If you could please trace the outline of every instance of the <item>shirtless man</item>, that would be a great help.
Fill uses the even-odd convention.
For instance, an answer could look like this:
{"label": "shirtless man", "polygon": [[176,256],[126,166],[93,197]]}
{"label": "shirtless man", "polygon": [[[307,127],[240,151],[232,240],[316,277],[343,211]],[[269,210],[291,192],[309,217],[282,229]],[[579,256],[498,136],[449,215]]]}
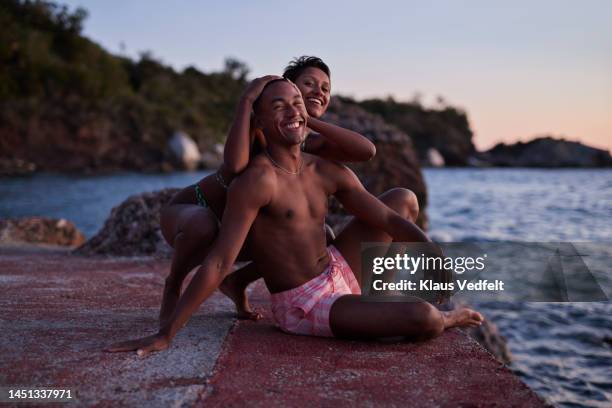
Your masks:
{"label": "shirtless man", "polygon": [[[227,187],[235,176],[243,171],[249,163],[254,137],[259,141],[260,132],[251,132],[251,118],[252,106],[267,82],[281,77],[271,75],[256,79],[248,85],[239,101],[236,113],[225,145],[223,162],[218,171],[179,191],[160,213],[160,224],[162,233],[167,242],[174,250],[170,271],[165,283],[160,313],[160,328],[171,317],[180,295],[183,282],[190,271],[200,265],[218,234],[219,221],[223,213],[226,201]],[[367,161],[375,155],[375,146],[367,138],[354,132],[318,119],[326,112],[330,101],[331,84],[329,67],[318,57],[303,56],[290,62],[283,75],[294,82],[302,92],[310,119],[308,124],[313,133],[309,134],[302,147],[305,152],[321,156],[334,161],[351,162]],[[251,309],[245,292],[249,283],[261,277],[257,271],[255,263],[251,263],[229,275],[218,288],[235,302],[238,317],[256,320],[262,316]],[[385,202],[391,200],[397,202],[403,201],[417,213],[418,205],[415,195],[408,190],[398,189],[386,193],[380,198]],[[242,261],[251,260],[246,250],[242,255]]]}
{"label": "shirtless man", "polygon": [[[299,90],[287,80],[276,80],[269,82],[254,106],[257,124],[262,130],[268,142],[264,152],[252,159],[247,169],[231,185],[218,239],[182,296],[170,320],[155,335],[110,346],[109,351],[137,351],[139,355],[166,349],[175,335],[205,299],[211,295],[231,269],[244,242],[248,239],[253,259],[272,295],[272,307],[274,318],[281,329],[288,333],[353,338],[376,338],[402,336],[421,339],[435,337],[448,327],[480,325],[483,318],[478,312],[465,308],[443,313],[429,303],[416,299],[410,302],[367,302],[361,297],[358,282],[361,276],[360,246],[362,242],[429,242],[429,238],[404,214],[399,214],[366,191],[353,172],[343,165],[301,152],[300,146],[305,136],[308,116]],[[355,218],[339,235],[332,246],[326,248],[325,231],[321,228],[327,211],[327,198],[333,194]]]}

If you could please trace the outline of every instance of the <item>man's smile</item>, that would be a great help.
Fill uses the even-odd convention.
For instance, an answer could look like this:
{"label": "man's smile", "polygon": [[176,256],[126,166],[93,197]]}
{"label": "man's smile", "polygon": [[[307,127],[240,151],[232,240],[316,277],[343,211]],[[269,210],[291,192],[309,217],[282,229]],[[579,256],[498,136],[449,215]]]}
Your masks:
{"label": "man's smile", "polygon": [[306,120],[300,115],[299,117],[295,117],[291,119],[281,122],[280,127],[288,130],[293,131],[302,127],[304,127]]}
{"label": "man's smile", "polygon": [[288,123],[284,125],[284,127],[291,130],[299,128],[304,122],[303,120],[297,120]]}

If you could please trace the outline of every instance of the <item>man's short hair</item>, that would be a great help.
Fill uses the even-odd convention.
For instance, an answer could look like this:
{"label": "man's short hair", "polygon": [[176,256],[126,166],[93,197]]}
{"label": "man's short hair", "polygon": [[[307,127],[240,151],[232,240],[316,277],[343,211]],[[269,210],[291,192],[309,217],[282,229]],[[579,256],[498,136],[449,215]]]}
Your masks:
{"label": "man's short hair", "polygon": [[280,79],[275,79],[270,81],[266,83],[261,92],[254,102],[253,103],[253,112],[257,114],[260,108],[260,102],[261,98],[264,93],[265,90],[271,85],[277,82],[283,81],[287,81],[287,79],[285,78],[278,78]]}
{"label": "man's short hair", "polygon": [[319,58],[314,56],[302,56],[298,58],[295,58],[288,64],[283,73],[283,77],[295,82],[305,69],[311,67],[317,68],[323,71],[327,76],[331,78],[330,73],[329,67]]}

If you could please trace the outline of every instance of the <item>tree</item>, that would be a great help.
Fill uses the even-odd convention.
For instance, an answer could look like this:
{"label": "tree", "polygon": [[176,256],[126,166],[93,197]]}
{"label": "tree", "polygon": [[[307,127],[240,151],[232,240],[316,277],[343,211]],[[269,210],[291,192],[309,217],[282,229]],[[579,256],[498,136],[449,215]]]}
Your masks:
{"label": "tree", "polygon": [[249,74],[250,70],[247,64],[235,58],[230,57],[225,59],[224,69],[224,73],[228,74],[232,78],[236,80],[241,82],[245,81],[248,74]]}

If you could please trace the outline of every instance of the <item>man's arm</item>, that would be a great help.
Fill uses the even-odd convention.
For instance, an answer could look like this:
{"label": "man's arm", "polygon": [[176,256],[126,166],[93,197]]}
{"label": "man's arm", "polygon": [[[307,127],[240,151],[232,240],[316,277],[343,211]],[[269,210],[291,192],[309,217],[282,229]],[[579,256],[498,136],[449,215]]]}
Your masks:
{"label": "man's arm", "polygon": [[272,186],[270,182],[270,177],[258,168],[250,168],[233,182],[228,192],[228,198],[219,234],[210,251],[180,299],[173,315],[167,324],[155,335],[141,339],[120,343],[110,346],[107,350],[112,352],[137,350],[139,355],[145,355],[152,351],[158,351],[167,348],[175,335],[182,328],[204,300],[210,296],[229,272],[234,263],[260,208],[268,203]]}
{"label": "man's arm", "polygon": [[160,332],[167,335],[170,340],[179,331],[204,300],[214,292],[221,282],[230,271],[242,247],[250,229],[261,207],[267,204],[269,200],[268,188],[262,188],[261,171],[255,168],[236,179],[228,191],[227,204],[223,216],[219,234],[212,246],[210,253],[205,259],[179,301],[174,314],[167,325],[161,328]]}
{"label": "man's arm", "polygon": [[[343,205],[347,211],[362,221],[389,234],[395,242],[432,242],[430,238],[413,222],[399,215],[367,191],[353,172],[345,166],[329,164],[336,167],[336,175],[337,189],[335,196]],[[444,269],[430,271],[431,277],[437,282],[447,283],[452,281],[452,271]],[[436,243],[425,246],[432,256],[443,256],[442,251]],[[440,290],[437,294],[437,302],[441,303],[451,295],[450,291]]]}
{"label": "man's arm", "polygon": [[415,224],[388,207],[377,198],[367,191],[354,173],[345,166],[328,163],[327,165],[336,167],[330,173],[335,175],[337,185],[335,195],[336,197],[349,213],[373,227],[384,231],[390,235],[395,242],[431,242],[430,238]]}
{"label": "man's arm", "polygon": [[308,127],[318,133],[310,135],[305,142],[304,151],[331,160],[343,162],[360,162],[367,161],[373,158],[376,153],[376,149],[373,143],[365,137],[356,132],[310,117],[308,120]]}

